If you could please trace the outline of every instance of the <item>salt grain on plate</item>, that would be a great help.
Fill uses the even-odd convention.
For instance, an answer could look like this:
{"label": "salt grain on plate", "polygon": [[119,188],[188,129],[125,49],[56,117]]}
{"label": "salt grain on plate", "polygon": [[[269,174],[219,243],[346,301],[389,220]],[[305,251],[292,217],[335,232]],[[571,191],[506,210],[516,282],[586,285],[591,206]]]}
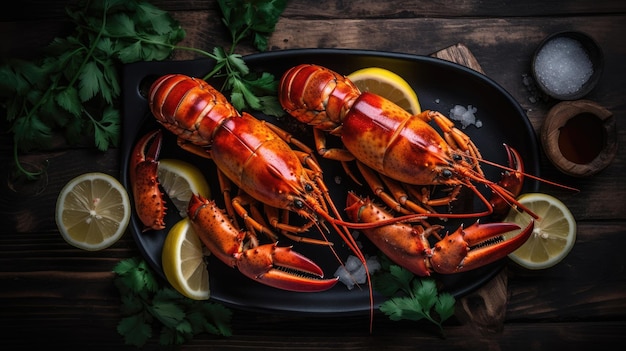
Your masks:
{"label": "salt grain on plate", "polygon": [[[346,285],[349,291],[357,284],[364,284],[367,279],[365,268],[360,260],[355,255],[350,255],[347,259],[344,265],[338,267],[334,274],[335,277],[338,277],[339,281]],[[376,256],[366,258],[366,263],[370,274],[371,274],[379,270],[381,266]]]}
{"label": "salt grain on plate", "polygon": [[549,41],[538,53],[535,62],[535,69],[537,76],[543,85],[549,90],[557,94],[564,95],[571,94],[577,92],[589,79],[592,76],[593,70],[592,62],[580,43],[576,40],[571,38],[561,37]]}
{"label": "salt grain on plate", "polygon": [[476,119],[475,114],[478,109],[469,104],[467,108],[460,105],[455,105],[450,111],[450,119],[461,122],[462,129],[464,129],[468,126],[473,124],[478,128],[482,127],[482,121]]}

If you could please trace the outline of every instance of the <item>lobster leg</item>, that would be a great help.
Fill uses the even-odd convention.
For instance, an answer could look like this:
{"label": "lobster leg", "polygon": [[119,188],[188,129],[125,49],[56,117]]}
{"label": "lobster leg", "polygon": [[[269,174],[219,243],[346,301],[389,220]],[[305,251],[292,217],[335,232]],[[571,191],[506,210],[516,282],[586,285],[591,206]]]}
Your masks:
{"label": "lobster leg", "polygon": [[450,119],[439,112],[427,110],[416,116],[427,122],[433,120],[443,132],[444,137],[446,141],[452,148],[467,152],[471,156],[473,168],[480,174],[484,176],[483,172],[478,163],[478,160],[483,159],[477,147],[467,135],[454,126],[454,123]]}
{"label": "lobster leg", "polygon": [[[336,285],[337,279],[323,279],[323,272],[320,267],[308,258],[294,251],[289,247],[279,247],[276,242],[270,244],[258,245],[257,239],[251,232],[239,230],[235,227],[223,210],[217,207],[214,201],[210,201],[198,195],[193,195],[188,208],[188,214],[194,229],[205,246],[220,260],[231,267],[237,267],[242,274],[260,283],[273,287],[285,290],[301,292],[314,292],[326,290]],[[280,268],[282,267],[289,269],[289,271]]]}
{"label": "lobster leg", "polygon": [[[378,197],[395,211],[405,214],[417,213],[422,214],[435,212],[432,208],[427,205],[424,207],[411,200],[409,196],[399,184],[399,183],[381,174],[378,174],[362,163],[357,161],[357,165],[360,172],[363,176],[374,194]],[[389,189],[390,193],[385,190]]]}
{"label": "lobster leg", "polygon": [[[133,150],[131,162],[129,169],[130,179],[132,187],[135,209],[139,218],[144,226],[143,232],[151,229],[160,230],[165,228],[164,220],[166,208],[162,193],[159,188],[158,173],[158,163],[157,158],[161,148],[162,135],[160,130],[156,130],[145,135],[138,141]],[[147,152],[146,149],[152,140],[152,142]]]}
{"label": "lobster leg", "polygon": [[[252,232],[259,232],[264,234],[269,238],[275,242],[278,238],[277,234],[273,232],[261,217],[260,212],[256,207],[259,203],[245,192],[233,198],[232,203],[233,207],[238,216],[243,219],[248,230]],[[280,218],[277,209],[273,207],[265,205],[264,209],[271,226],[281,231],[283,235],[296,242],[304,242],[314,244],[329,245],[329,242],[300,236],[291,233],[302,233],[307,231],[314,223],[310,222],[302,226],[289,225],[287,222],[283,222],[284,218]],[[250,206],[250,213],[245,207]]]}

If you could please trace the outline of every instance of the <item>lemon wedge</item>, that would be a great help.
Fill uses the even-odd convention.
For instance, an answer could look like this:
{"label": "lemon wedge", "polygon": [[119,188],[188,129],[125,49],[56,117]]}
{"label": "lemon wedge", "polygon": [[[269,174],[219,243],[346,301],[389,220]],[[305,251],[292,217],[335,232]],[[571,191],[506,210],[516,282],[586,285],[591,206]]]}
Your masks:
{"label": "lemon wedge", "polygon": [[184,161],[176,159],[163,159],[159,161],[158,172],[159,182],[170,199],[183,218],[187,216],[187,207],[192,194],[199,194],[206,198],[210,198],[210,189],[206,179],[198,167]]}
{"label": "lemon wedge", "polygon": [[193,229],[188,218],[183,218],[170,229],[164,242],[162,253],[162,265],[166,278],[173,288],[188,298],[196,300],[207,300],[210,295],[208,271],[204,260],[203,247],[200,239]]}
{"label": "lemon wedge", "polygon": [[363,92],[370,92],[381,96],[393,102],[413,115],[421,113],[421,107],[417,95],[407,81],[397,74],[389,70],[378,67],[368,67],[356,71],[346,76]]}
{"label": "lemon wedge", "polygon": [[[526,206],[540,217],[535,223],[533,233],[523,245],[509,255],[512,260],[523,267],[534,270],[552,267],[562,260],[571,251],[576,239],[576,222],[571,212],[561,201],[549,195],[541,193],[526,193],[517,198],[520,203]],[[516,223],[524,229],[532,218],[527,214],[511,209],[504,221]],[[505,237],[516,235],[520,231],[505,233]]]}
{"label": "lemon wedge", "polygon": [[57,198],[55,219],[58,228],[65,241],[74,246],[84,250],[95,251],[105,249],[119,240],[124,233],[128,225],[131,211],[128,193],[120,182],[112,176],[104,173],[94,172],[80,175],[69,181],[61,190]]}

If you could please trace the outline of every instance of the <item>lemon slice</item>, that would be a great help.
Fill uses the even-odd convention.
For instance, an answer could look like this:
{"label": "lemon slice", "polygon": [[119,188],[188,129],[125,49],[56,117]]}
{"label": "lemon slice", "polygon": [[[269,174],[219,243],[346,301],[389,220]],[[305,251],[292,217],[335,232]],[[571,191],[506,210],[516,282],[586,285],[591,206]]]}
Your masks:
{"label": "lemon slice", "polygon": [[[571,212],[561,201],[549,195],[541,193],[530,193],[521,195],[518,199],[520,203],[526,206],[540,217],[535,223],[533,233],[523,245],[509,255],[512,260],[522,266],[529,269],[544,269],[554,266],[568,254],[574,245],[576,237],[576,222]],[[523,229],[530,222],[531,218],[528,214],[522,213],[512,209],[504,221],[519,224]],[[517,234],[519,230],[505,234],[505,238]]]}
{"label": "lemon slice", "polygon": [[183,218],[187,216],[187,207],[192,194],[199,194],[206,198],[210,198],[210,191],[209,186],[203,174],[196,166],[184,161],[176,159],[163,159],[159,161],[158,172],[159,182],[170,199]]}
{"label": "lemon slice", "polygon": [[162,266],[166,277],[169,283],[179,292],[183,295],[191,299],[198,300],[204,300],[208,299],[210,295],[208,271],[204,259],[203,246],[199,238],[193,229],[188,218],[183,218],[171,228],[164,242],[162,253]]}
{"label": "lemon slice", "polygon": [[123,235],[128,225],[131,211],[128,193],[120,182],[114,177],[103,173],[95,172],[80,175],[69,181],[61,190],[57,199],[55,220],[60,233],[68,243],[78,248],[91,251],[102,250],[117,242]]}
{"label": "lemon slice", "polygon": [[417,95],[410,85],[399,75],[391,71],[378,67],[371,67],[358,70],[346,76],[363,92],[367,91],[381,96],[393,102],[414,115],[420,113],[421,109]]}

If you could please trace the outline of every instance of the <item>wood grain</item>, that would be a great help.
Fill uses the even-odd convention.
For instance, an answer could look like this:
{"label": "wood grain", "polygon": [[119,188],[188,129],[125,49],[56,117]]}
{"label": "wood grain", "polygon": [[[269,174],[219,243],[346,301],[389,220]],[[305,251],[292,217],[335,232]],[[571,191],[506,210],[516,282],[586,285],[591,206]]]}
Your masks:
{"label": "wood grain", "polygon": [[[623,181],[626,163],[625,97],[626,47],[622,44],[626,26],[626,3],[611,0],[527,1],[374,1],[291,0],[270,40],[271,50],[323,47],[365,49],[428,55],[465,64],[495,80],[520,103],[538,134],[546,114],[556,101],[539,99],[524,84],[523,75],[529,73],[530,57],[539,41],[548,34],[562,30],[581,30],[593,36],[605,53],[605,72],[596,90],[586,97],[609,109],[616,117],[618,152],[611,166],[589,179],[578,179],[562,174],[541,154],[541,177],[578,188],[578,193],[545,184],[539,190],[561,198],[577,219],[577,241],[571,253],[555,267],[540,271],[526,270],[511,263],[487,285],[459,301],[456,317],[444,324],[445,340],[433,325],[423,322],[394,322],[377,313],[372,334],[367,334],[368,320],[362,316],[314,317],[252,312],[236,309],[233,321],[234,337],[223,338],[202,334],[180,349],[185,350],[261,350],[265,349],[316,350],[403,350],[426,349],[449,350],[604,350],[626,340],[626,274],[623,250],[626,245],[626,187]],[[7,185],[13,150],[12,135],[2,114],[0,125],[0,290],[0,337],[6,349],[30,348],[60,344],[69,349],[137,350],[123,343],[115,328],[120,319],[120,298],[113,283],[112,267],[122,259],[141,255],[129,232],[109,249],[99,252],[85,252],[69,247],[58,234],[53,215],[56,198],[61,187],[74,176],[92,170],[120,176],[119,148],[102,153],[90,147],[70,147],[59,145],[50,151],[36,151],[19,155],[25,161],[48,164],[48,184],[40,194],[14,193]],[[73,29],[66,20],[64,8],[68,1],[26,0],[0,6],[0,58],[37,58],[52,38],[67,36]],[[188,34],[181,45],[207,50],[229,44],[215,1],[156,0],[152,3],[171,12]],[[194,54],[178,49],[171,59],[182,60],[198,58]],[[257,51],[246,42],[237,49],[244,55]],[[160,350],[156,338],[143,349]]]}

